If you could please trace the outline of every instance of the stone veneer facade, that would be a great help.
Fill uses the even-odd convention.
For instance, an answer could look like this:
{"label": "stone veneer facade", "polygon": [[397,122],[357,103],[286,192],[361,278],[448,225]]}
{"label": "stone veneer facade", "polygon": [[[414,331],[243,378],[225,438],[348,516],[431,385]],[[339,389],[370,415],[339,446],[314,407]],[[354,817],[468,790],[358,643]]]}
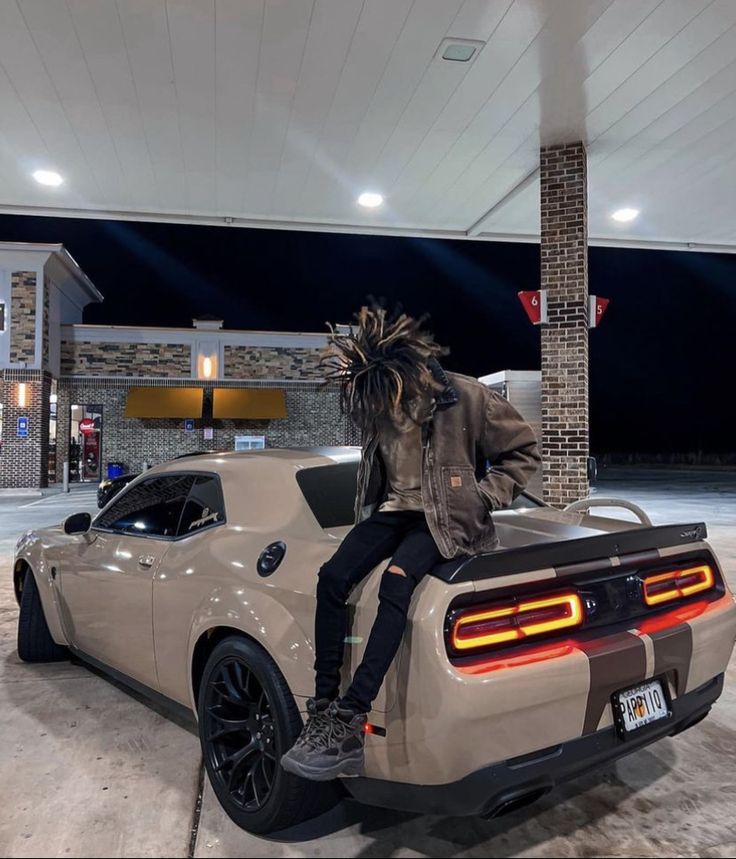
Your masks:
{"label": "stone veneer facade", "polygon": [[541,373],[543,483],[545,500],[556,506],[562,506],[589,495],[587,469],[589,450],[588,419],[588,282],[587,251],[587,158],[584,143],[547,146],[541,149],[540,166],[541,212],[541,288],[547,291],[548,324],[542,326]]}
{"label": "stone veneer facade", "polygon": [[44,369],[48,369],[50,357],[50,304],[51,284],[47,279],[44,284],[43,305],[42,349],[42,365]]}
{"label": "stone veneer facade", "polygon": [[61,341],[61,375],[89,375],[181,377],[190,375],[191,359],[191,349],[187,344],[167,343],[91,342],[76,341]]}
{"label": "stone veneer facade", "polygon": [[253,347],[224,345],[225,378],[231,379],[242,378],[266,378],[303,379],[307,378],[320,379],[322,375],[318,365],[319,357],[318,350],[295,347],[291,348],[277,347]]}
{"label": "stone veneer facade", "polygon": [[30,271],[19,271],[12,274],[11,282],[10,347],[10,362],[16,364],[31,364],[35,361],[36,338],[36,272]]}

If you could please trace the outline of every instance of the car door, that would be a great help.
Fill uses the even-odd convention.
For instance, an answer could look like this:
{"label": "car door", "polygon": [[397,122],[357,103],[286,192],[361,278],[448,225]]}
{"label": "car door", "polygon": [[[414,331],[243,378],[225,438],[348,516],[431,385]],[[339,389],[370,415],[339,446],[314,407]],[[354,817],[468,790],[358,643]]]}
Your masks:
{"label": "car door", "polygon": [[176,534],[180,517],[194,478],[186,474],[166,474],[153,476],[132,485],[94,520],[89,534],[77,537],[74,553],[60,571],[61,587],[72,641],[79,650],[151,688],[158,689],[154,649],[152,608],[153,580],[159,565]]}
{"label": "car door", "polygon": [[157,669],[161,693],[176,701],[189,706],[190,670],[187,659],[193,616],[213,589],[214,581],[212,577],[218,569],[218,560],[213,554],[212,532],[225,523],[226,519],[222,490],[219,476],[212,473],[199,473],[191,490],[180,520],[178,537],[157,570],[153,585],[154,627]]}

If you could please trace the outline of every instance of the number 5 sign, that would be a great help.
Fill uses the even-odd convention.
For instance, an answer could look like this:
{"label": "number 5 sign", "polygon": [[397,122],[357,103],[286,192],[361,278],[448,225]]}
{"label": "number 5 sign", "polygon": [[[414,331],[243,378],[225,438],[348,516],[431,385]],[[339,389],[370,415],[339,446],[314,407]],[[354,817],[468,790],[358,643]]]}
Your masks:
{"label": "number 5 sign", "polygon": [[592,329],[598,326],[611,300],[593,295],[589,295],[589,320],[588,327]]}
{"label": "number 5 sign", "polygon": [[531,322],[535,325],[546,323],[548,321],[547,312],[547,295],[546,290],[535,290],[531,291],[519,291],[518,296]]}

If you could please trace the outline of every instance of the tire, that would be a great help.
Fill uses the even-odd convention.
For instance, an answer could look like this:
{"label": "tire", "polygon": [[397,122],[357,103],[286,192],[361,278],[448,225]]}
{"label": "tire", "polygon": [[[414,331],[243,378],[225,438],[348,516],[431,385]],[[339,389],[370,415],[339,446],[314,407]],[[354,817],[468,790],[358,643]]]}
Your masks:
{"label": "tire", "polygon": [[19,658],[25,662],[50,662],[66,660],[68,656],[67,648],[57,644],[50,634],[44,613],[34,574],[29,568],[23,579],[20,602],[20,610],[18,626],[17,646]]}
{"label": "tire", "polygon": [[223,809],[239,827],[256,834],[264,834],[291,827],[332,807],[340,796],[338,785],[309,782],[285,772],[280,766],[280,758],[291,746],[301,731],[302,721],[289,687],[275,662],[260,646],[245,637],[231,636],[220,642],[214,649],[205,666],[200,685],[198,703],[199,731],[204,763],[210,782]]}
{"label": "tire", "polygon": [[598,475],[598,470],[597,461],[595,457],[588,457],[587,462],[587,471],[588,479],[590,483],[596,483]]}

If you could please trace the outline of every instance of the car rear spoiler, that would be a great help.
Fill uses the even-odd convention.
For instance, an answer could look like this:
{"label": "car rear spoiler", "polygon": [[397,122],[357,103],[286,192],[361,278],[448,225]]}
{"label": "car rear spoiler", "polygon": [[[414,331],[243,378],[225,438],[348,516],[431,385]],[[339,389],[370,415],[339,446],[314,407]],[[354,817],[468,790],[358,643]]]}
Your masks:
{"label": "car rear spoiler", "polygon": [[440,563],[431,571],[432,575],[447,583],[461,583],[544,569],[566,567],[577,564],[599,561],[630,554],[655,551],[660,548],[683,545],[701,541],[707,537],[706,523],[667,525],[637,528],[592,536],[499,550],[470,557],[463,556]]}

